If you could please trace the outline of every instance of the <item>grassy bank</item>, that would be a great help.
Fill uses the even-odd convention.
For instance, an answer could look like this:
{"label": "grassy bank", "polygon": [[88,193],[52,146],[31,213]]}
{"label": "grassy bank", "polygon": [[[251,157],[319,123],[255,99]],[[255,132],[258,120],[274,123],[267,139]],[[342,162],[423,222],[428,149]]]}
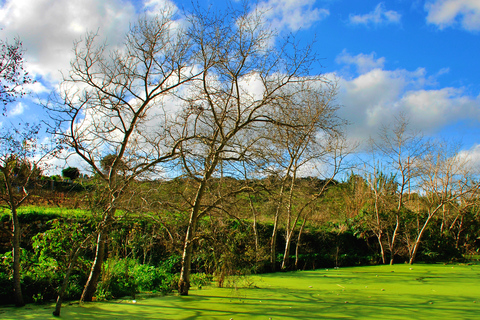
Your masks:
{"label": "grassy bank", "polygon": [[[434,265],[417,265],[375,266],[270,274],[245,278],[231,279],[229,288],[218,288],[212,287],[194,288],[188,297],[174,296],[152,297],[140,296],[134,301],[130,299],[85,304],[81,306],[77,304],[66,305],[62,312],[62,318],[67,319],[252,319],[428,319],[475,319],[480,313],[480,265],[450,265],[436,264]],[[0,319],[52,319],[53,305],[31,305],[24,309],[0,308]]]}
{"label": "grassy bank", "polygon": [[[82,219],[83,218],[88,218],[92,216],[91,212],[87,210],[83,209],[76,209],[70,208],[41,206],[31,205],[26,206],[18,207],[17,212],[20,218],[27,217],[27,221],[29,221],[40,218],[43,219],[48,219],[53,217],[74,218]],[[6,221],[10,220],[11,213],[9,209],[4,208],[0,208],[0,218],[2,221]]]}

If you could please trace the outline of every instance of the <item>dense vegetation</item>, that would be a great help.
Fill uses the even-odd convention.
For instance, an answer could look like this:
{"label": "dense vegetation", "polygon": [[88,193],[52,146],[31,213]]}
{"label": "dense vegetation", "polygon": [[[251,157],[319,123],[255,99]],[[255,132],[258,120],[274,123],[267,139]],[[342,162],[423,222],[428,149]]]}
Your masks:
{"label": "dense vegetation", "polygon": [[[96,299],[116,298],[141,292],[153,292],[166,293],[176,289],[180,269],[182,242],[188,221],[188,214],[182,201],[189,187],[189,180],[176,179],[169,181],[137,182],[131,194],[141,195],[144,202],[148,196],[158,200],[146,208],[134,198],[129,199],[124,210],[118,212],[109,228],[111,236],[107,246],[107,258],[103,266],[102,275],[95,295]],[[94,256],[95,240],[92,235],[101,219],[92,206],[92,198],[102,204],[102,195],[97,180],[83,178],[78,185],[65,192],[65,183],[44,183],[30,203],[19,211],[19,218],[24,230],[22,238],[22,285],[26,302],[43,302],[55,299],[75,249],[81,245],[82,249],[74,268],[65,295],[66,299],[79,299]],[[201,286],[213,282],[220,287],[228,285],[229,276],[250,275],[280,269],[285,245],[286,220],[282,219],[276,246],[277,255],[274,267],[269,258],[276,196],[281,182],[271,178],[251,182],[261,191],[253,196],[247,192],[232,196],[228,203],[228,212],[213,210],[200,221],[198,236],[195,243],[195,258],[192,264],[192,286]],[[298,243],[299,227],[295,232],[290,259],[293,263],[283,270],[327,268],[382,263],[378,242],[368,226],[369,196],[358,199],[360,177],[352,176],[346,181],[332,183],[325,195],[319,199],[305,224]],[[422,243],[419,259],[427,262],[461,260],[463,255],[477,252],[478,216],[473,212],[465,212],[460,231],[454,227],[438,232],[449,217],[439,215],[432,223]],[[0,296],[2,303],[13,303],[12,291],[11,248],[7,238],[11,216],[7,209],[0,218],[4,227],[0,285]],[[424,217],[408,211],[409,219],[405,225],[395,262],[408,262],[408,231],[413,233],[417,220]],[[315,178],[298,180],[300,192],[307,194],[322,186],[322,181]],[[246,182],[230,178],[217,180],[210,188],[231,188]],[[256,215],[255,226],[252,217],[252,207]]]}

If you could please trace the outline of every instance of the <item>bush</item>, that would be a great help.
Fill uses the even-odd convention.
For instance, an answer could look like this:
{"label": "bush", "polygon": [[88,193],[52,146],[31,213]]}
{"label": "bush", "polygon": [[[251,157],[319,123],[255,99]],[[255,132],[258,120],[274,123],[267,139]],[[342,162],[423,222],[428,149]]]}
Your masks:
{"label": "bush", "polygon": [[204,286],[205,286],[209,285],[212,281],[213,279],[212,275],[208,275],[204,273],[195,273],[190,275],[190,282],[192,286],[195,286],[200,289]]}
{"label": "bush", "polygon": [[177,280],[176,276],[163,268],[149,265],[145,265],[139,264],[135,259],[119,259],[113,258],[107,260],[104,265],[104,269],[101,280],[98,285],[96,295],[96,299],[101,300],[115,298],[131,295],[132,296],[139,292],[158,292],[164,294],[171,292],[175,288]]}
{"label": "bush", "polygon": [[78,168],[74,167],[69,167],[62,170],[62,176],[68,178],[72,180],[72,181],[76,179],[80,176],[80,172]]}
{"label": "bush", "polygon": [[8,274],[6,269],[2,268],[0,271],[0,298],[1,304],[10,304],[14,303],[13,294],[13,279],[10,274]]}

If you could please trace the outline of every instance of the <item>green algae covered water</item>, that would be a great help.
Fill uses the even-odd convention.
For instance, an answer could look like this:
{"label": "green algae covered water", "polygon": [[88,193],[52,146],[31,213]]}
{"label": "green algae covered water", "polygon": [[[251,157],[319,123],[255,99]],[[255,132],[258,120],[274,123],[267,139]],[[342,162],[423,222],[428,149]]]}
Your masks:
{"label": "green algae covered water", "polygon": [[[274,320],[287,319],[480,319],[480,265],[427,264],[412,265],[357,267],[269,274],[231,279],[229,288],[203,287],[202,289],[192,288],[188,297],[182,297],[174,295],[155,297],[140,296],[135,301],[127,298],[108,302],[87,303],[82,305],[66,303],[62,311],[62,319],[256,319]],[[30,306],[18,309],[8,307],[0,308],[0,319],[59,319],[52,316],[53,305]]]}

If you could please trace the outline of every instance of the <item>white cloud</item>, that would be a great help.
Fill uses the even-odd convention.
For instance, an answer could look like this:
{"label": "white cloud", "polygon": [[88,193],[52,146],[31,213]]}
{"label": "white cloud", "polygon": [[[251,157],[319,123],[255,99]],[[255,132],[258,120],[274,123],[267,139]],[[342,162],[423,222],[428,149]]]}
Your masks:
{"label": "white cloud", "polygon": [[268,21],[270,21],[273,27],[278,30],[282,30],[286,29],[290,31],[295,31],[308,28],[315,22],[324,19],[329,16],[330,12],[326,9],[314,8],[315,0],[270,0],[259,3],[259,10],[265,10],[265,16]]}
{"label": "white cloud", "polygon": [[28,63],[28,70],[32,75],[41,76],[45,80],[55,82],[60,79],[59,70],[67,70],[73,54],[72,50],[74,41],[81,38],[87,31],[98,32],[111,43],[115,44],[121,41],[129,25],[129,21],[135,16],[134,8],[131,3],[120,0],[71,0],[67,1],[61,0],[7,0],[0,8],[0,24],[3,29],[4,37],[12,38],[18,35],[23,42],[26,52],[25,56]]}
{"label": "white cloud", "polygon": [[[113,46],[121,44],[131,22],[135,20],[137,15],[133,1],[127,0],[6,0],[0,2],[0,26],[3,38],[13,38],[17,36],[21,38],[25,50],[26,66],[30,74],[41,79],[43,83],[55,83],[61,80],[61,71],[66,72],[70,69],[70,62],[73,57],[73,42],[83,37],[87,31],[98,32],[100,36]],[[261,3],[260,7],[267,10],[266,17],[274,26],[280,30],[286,29],[293,31],[303,28],[308,28],[311,24],[328,16],[328,10],[314,7],[315,0],[269,0]],[[136,5],[138,10],[154,13],[167,8],[177,9],[171,0],[145,0]],[[38,84],[32,87],[33,92],[45,92],[44,88]]]}
{"label": "white cloud", "polygon": [[476,0],[433,0],[435,1],[430,1],[425,4],[425,9],[428,13],[427,18],[426,17],[428,23],[436,25],[441,29],[459,24],[465,29],[471,31],[480,31],[480,1]]}
{"label": "white cloud", "polygon": [[395,24],[400,23],[401,18],[401,14],[395,11],[391,10],[387,11],[383,2],[377,5],[374,10],[366,14],[362,15],[356,15],[350,14],[349,19],[350,23],[357,25],[367,25],[371,24],[375,25],[390,24]]}
{"label": "white cloud", "polygon": [[376,54],[377,53],[373,52],[369,54],[365,54],[361,53],[355,56],[353,56],[344,49],[341,54],[335,59],[338,64],[355,65],[358,73],[365,73],[374,69],[379,68],[383,68],[385,62],[385,58],[381,57],[381,58],[376,59]]}
{"label": "white cloud", "polygon": [[[28,84],[27,84],[24,86],[27,92],[38,95],[38,94],[51,92],[50,91],[41,81],[35,81],[34,83]],[[28,67],[27,65],[27,69],[28,71]]]}
{"label": "white cloud", "polygon": [[145,0],[144,5],[144,9],[148,12],[153,13],[161,11],[168,9],[173,9],[175,11],[176,7],[173,2],[172,2],[168,0]]}
{"label": "white cloud", "polygon": [[9,116],[18,116],[23,114],[26,109],[28,109],[28,107],[24,104],[20,102],[19,102],[8,112]]}
{"label": "white cloud", "polygon": [[465,95],[461,89],[451,88],[444,88],[437,90],[419,90],[406,92],[402,97],[399,103],[401,108],[407,111],[411,116],[413,126],[425,128],[430,131],[441,127],[456,120],[470,118],[480,120],[480,100]]}
{"label": "white cloud", "polygon": [[461,159],[465,159],[467,162],[469,166],[474,172],[478,174],[480,171],[480,144],[475,144],[469,149],[460,151],[459,154],[459,158]]}
{"label": "white cloud", "polygon": [[338,113],[352,124],[348,129],[350,136],[360,141],[365,141],[369,136],[374,137],[382,125],[392,122],[399,113],[404,113],[409,118],[412,129],[421,131],[426,134],[432,134],[438,132],[448,124],[464,119],[480,121],[480,97],[469,96],[462,88],[437,88],[436,77],[447,71],[442,69],[434,76],[429,76],[424,68],[410,71],[404,69],[390,70],[385,70],[380,62],[382,58],[376,59],[368,59],[364,57],[374,58],[374,56],[362,54],[353,57],[343,52],[336,61],[348,64],[357,63],[362,65],[362,61],[367,67],[358,69],[364,71],[352,77],[339,77],[339,90],[338,103],[343,106]]}

